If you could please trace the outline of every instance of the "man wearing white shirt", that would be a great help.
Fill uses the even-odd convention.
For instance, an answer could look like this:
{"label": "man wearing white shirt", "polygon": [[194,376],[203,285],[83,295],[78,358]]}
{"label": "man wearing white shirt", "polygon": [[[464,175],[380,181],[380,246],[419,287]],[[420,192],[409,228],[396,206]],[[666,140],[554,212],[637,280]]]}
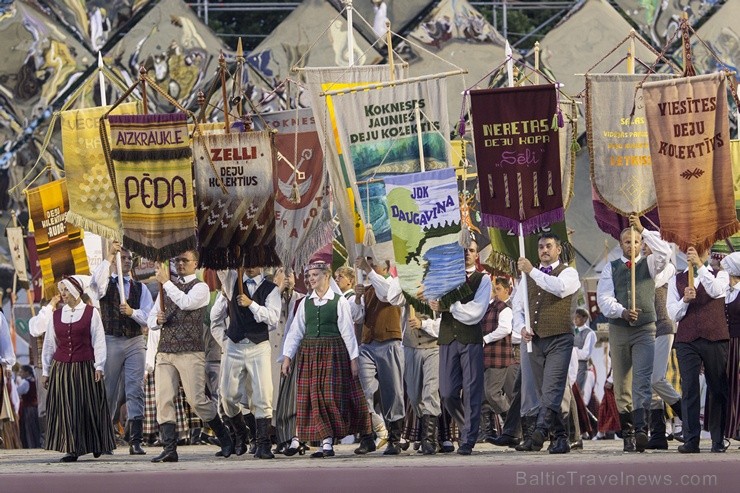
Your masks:
{"label": "man wearing white shirt", "polygon": [[699,255],[695,248],[691,247],[686,251],[689,267],[697,270],[692,287],[688,282],[688,270],[676,275],[670,282],[667,305],[669,316],[678,323],[674,345],[678,359],[682,390],[683,432],[684,444],[678,447],[679,453],[700,453],[700,396],[699,377],[703,366],[707,387],[707,397],[711,396],[711,405],[705,418],[708,422],[712,441],[711,452],[725,452],[724,431],[728,390],[727,363],[729,332],[725,312],[725,297],[729,287],[729,274],[724,271],[717,271],[707,264],[709,253],[708,248]]}
{"label": "man wearing white shirt", "polygon": [[[101,317],[106,336],[107,355],[105,372],[106,376],[105,383],[109,410],[114,417],[118,407],[119,384],[122,379],[126,398],[127,415],[130,426],[130,441],[129,454],[134,455],[146,455],[142,448],[144,408],[144,379],[146,350],[142,327],[147,324],[147,319],[153,303],[151,294],[146,286],[131,278],[132,258],[131,252],[122,248],[119,242],[113,241],[111,246],[108,257],[101,262],[93,273],[90,287],[95,299],[99,301]],[[111,272],[112,263],[119,251],[121,255],[121,272],[124,282],[124,301],[120,300],[118,271]]]}
{"label": "man wearing white shirt", "polygon": [[578,308],[575,313],[574,318],[575,331],[574,344],[574,354],[577,361],[577,373],[574,380],[582,394],[585,390],[585,383],[588,370],[588,364],[594,349],[596,342],[596,333],[588,326],[589,318],[589,314],[584,308]]}
{"label": "man wearing white shirt", "polygon": [[[548,452],[555,454],[569,453],[570,449],[566,427],[561,407],[568,376],[568,368],[572,353],[574,337],[571,326],[571,310],[574,294],[581,288],[577,270],[560,262],[562,250],[559,237],[551,233],[544,233],[538,241],[539,270],[535,268],[527,258],[521,257],[517,264],[518,268],[527,278],[527,290],[517,289],[513,302],[514,326],[520,328],[522,343],[532,342],[532,352],[521,356],[529,358],[535,385],[541,389],[540,405],[534,431],[531,436],[531,446],[529,450],[540,451],[550,431],[555,436],[555,442]],[[525,325],[525,297],[528,302],[531,327]]]}
{"label": "man wearing white shirt", "polygon": [[[272,350],[269,339],[269,328],[278,324],[280,316],[281,304],[280,292],[275,284],[263,277],[262,267],[244,268],[241,280],[236,270],[228,270],[222,280],[225,297],[228,301],[229,325],[224,334],[222,366],[220,385],[221,403],[227,416],[233,425],[237,439],[234,452],[242,456],[247,450],[247,428],[241,410],[240,402],[244,391],[255,418],[257,447],[255,457],[263,459],[275,458],[270,449],[269,428],[272,420],[273,396],[272,366],[271,361]],[[241,283],[243,294],[239,294]]]}
{"label": "man wearing white shirt", "polygon": [[[651,380],[653,368],[656,326],[655,293],[655,277],[662,273],[668,263],[670,244],[660,239],[659,233],[646,230],[641,225],[639,216],[632,214],[629,219],[640,238],[628,229],[623,230],[620,237],[620,244],[623,254],[621,258],[606,264],[601,274],[597,288],[597,301],[601,311],[609,320],[609,340],[612,363],[615,397],[619,414],[625,452],[644,452],[648,443],[648,417],[651,399]],[[630,257],[634,255],[635,261],[635,293],[633,293],[636,305],[631,307],[631,268]],[[645,258],[641,254],[642,240],[648,245],[653,253]],[[631,371],[632,389],[627,388]]]}
{"label": "man wearing white shirt", "polygon": [[[490,277],[475,270],[478,257],[478,242],[472,241],[465,251],[466,282],[471,291],[471,295],[453,303],[449,307],[445,306],[438,300],[432,300],[428,303],[434,312],[441,313],[441,317],[438,341],[440,346],[440,392],[445,408],[457,423],[460,428],[460,445],[457,452],[461,455],[471,455],[478,437],[481,407],[484,389],[483,340],[480,323],[488,307],[492,290]],[[462,389],[464,398],[459,397]]]}
{"label": "man wearing white shirt", "polygon": [[157,419],[160,429],[160,437],[165,449],[151,462],[178,462],[177,452],[175,400],[178,392],[178,381],[181,381],[188,402],[202,420],[207,422],[219,439],[223,456],[229,457],[233,446],[229,433],[218,416],[215,402],[206,398],[204,330],[205,313],[210,297],[208,285],[196,278],[198,251],[188,250],[175,259],[178,277],[177,284],[170,279],[169,269],[160,263],[156,269],[156,278],[162,285],[164,292],[164,310],[161,309],[160,294],[155,302],[148,318],[149,329],[161,331],[155,369],[155,383],[157,399]]}

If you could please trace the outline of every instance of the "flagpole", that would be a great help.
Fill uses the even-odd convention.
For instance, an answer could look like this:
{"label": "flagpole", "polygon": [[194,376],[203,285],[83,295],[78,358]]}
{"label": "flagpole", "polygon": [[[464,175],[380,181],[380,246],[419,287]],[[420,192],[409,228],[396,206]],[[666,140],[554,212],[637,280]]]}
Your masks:
{"label": "flagpole", "polygon": [[354,50],[353,27],[353,11],[352,0],[345,0],[346,7],[347,13],[347,38],[348,60],[349,67],[353,67],[355,62],[354,57]]}
{"label": "flagpole", "polygon": [[[634,226],[630,220],[630,240],[631,244],[630,251],[630,310],[636,310],[636,267],[634,246],[636,239],[636,234]],[[635,32],[633,28],[630,33],[630,44],[628,49],[627,64],[627,70],[628,74],[633,75],[635,74],[635,51],[634,40]]]}
{"label": "flagpole", "polygon": [[540,48],[539,41],[535,42],[534,51],[535,60],[534,65],[535,70],[534,79],[536,86],[540,83],[539,67],[540,63]]}
{"label": "flagpole", "polygon": [[[522,290],[523,307],[525,322],[525,330],[530,331],[530,317],[527,284],[527,275],[523,272],[521,272],[521,278],[518,289]],[[518,237],[520,257],[525,257],[525,248],[523,228],[523,225],[520,221],[519,226],[519,233]],[[532,353],[532,343],[530,340],[527,344],[527,352]]]}
{"label": "flagpole", "polygon": [[229,107],[227,95],[226,84],[226,66],[225,57],[222,51],[219,57],[219,67],[222,95],[223,102],[224,108],[224,129],[226,134],[230,133],[229,111]]}

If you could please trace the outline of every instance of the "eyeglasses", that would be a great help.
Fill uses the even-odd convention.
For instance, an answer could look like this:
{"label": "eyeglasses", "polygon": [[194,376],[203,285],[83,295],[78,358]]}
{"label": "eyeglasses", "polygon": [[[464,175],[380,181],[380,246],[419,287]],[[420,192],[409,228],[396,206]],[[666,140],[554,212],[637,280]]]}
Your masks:
{"label": "eyeglasses", "polygon": [[192,262],[195,260],[182,257],[179,257],[174,259],[175,263],[187,263]]}

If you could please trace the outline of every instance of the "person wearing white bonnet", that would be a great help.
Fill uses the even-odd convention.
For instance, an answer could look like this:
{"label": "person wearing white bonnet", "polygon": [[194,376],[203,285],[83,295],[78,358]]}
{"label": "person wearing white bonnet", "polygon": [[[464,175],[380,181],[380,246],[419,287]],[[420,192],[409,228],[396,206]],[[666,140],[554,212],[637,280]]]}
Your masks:
{"label": "person wearing white bonnet", "polygon": [[60,462],[75,462],[79,456],[91,453],[96,457],[113,450],[115,446],[113,431],[107,404],[103,379],[106,356],[105,334],[99,313],[94,307],[83,302],[81,298],[86,286],[81,276],[66,276],[57,284],[64,306],[54,311],[48,321],[42,354],[43,368],[42,385],[48,389],[47,406],[47,427],[45,448],[67,453]]}
{"label": "person wearing white bonnet", "polygon": [[740,295],[740,252],[734,252],[721,259],[721,268],[726,271],[730,277],[730,287],[726,296],[726,311],[728,319],[729,333],[728,363],[727,370],[729,390],[728,395],[728,411],[725,432],[727,437],[736,439],[740,433]]}

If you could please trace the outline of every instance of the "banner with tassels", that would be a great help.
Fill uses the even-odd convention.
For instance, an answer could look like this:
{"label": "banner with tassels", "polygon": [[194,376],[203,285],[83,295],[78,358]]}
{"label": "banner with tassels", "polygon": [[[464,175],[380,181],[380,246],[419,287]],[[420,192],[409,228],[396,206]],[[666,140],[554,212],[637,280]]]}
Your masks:
{"label": "banner with tassels", "polygon": [[[480,261],[497,273],[512,276],[518,276],[517,263],[519,255],[518,230],[505,230],[497,228],[487,228],[491,246],[491,252],[487,259]],[[569,265],[575,258],[575,251],[568,239],[567,229],[565,221],[559,221],[525,236],[524,239],[526,256],[534,266],[539,264],[538,251],[538,245],[539,237],[545,233],[554,233],[560,238],[562,250],[560,261]]]}
{"label": "banner with tassels", "polygon": [[110,115],[108,119],[111,131],[110,150],[113,168],[111,172],[118,198],[123,228],[123,246],[151,260],[164,261],[187,250],[196,248],[195,225],[195,210],[193,200],[193,180],[191,158],[192,154],[185,113],[129,115]]}
{"label": "banner with tassels", "polygon": [[464,250],[458,241],[461,228],[461,218],[455,169],[448,168],[439,170],[385,177],[384,193],[387,197],[387,203],[393,250],[400,284],[406,299],[420,313],[431,314],[431,308],[419,299],[420,292],[426,300],[440,300],[445,307],[465,296],[466,279]]}
{"label": "banner with tassels", "polygon": [[275,146],[281,157],[276,158],[273,180],[275,199],[276,237],[276,251],[283,265],[300,267],[306,264],[316,250],[332,241],[334,227],[330,211],[330,194],[327,171],[324,166],[324,159],[316,127],[313,111],[308,108],[264,114],[254,122],[258,126],[265,122],[269,129],[276,130]]}
{"label": "banner with tassels", "polygon": [[730,146],[728,105],[725,80],[727,75],[723,72],[643,84],[645,110],[650,136],[650,151],[663,239],[677,244],[682,251],[692,246],[700,252],[708,248],[716,241],[727,238],[738,231],[740,227],[736,216]]}
{"label": "banner with tassels", "polygon": [[[65,176],[69,193],[70,210],[67,215],[67,221],[85,230],[112,240],[121,241],[123,228],[116,194],[107,167],[99,129],[99,119],[111,108],[108,106],[62,111],[61,118],[62,140]],[[115,115],[136,114],[140,103],[122,103],[111,112]]]}
{"label": "banner with tassels", "polygon": [[89,274],[89,269],[87,257],[82,239],[83,231],[77,227],[65,221],[69,206],[66,179],[61,179],[27,190],[28,207],[30,218],[33,223],[35,244],[43,279],[44,295],[47,300],[57,293],[56,283],[65,275],[84,275]]}
{"label": "banner with tassels", "polygon": [[638,86],[643,80],[652,81],[666,80],[675,77],[670,74],[586,74],[586,102],[587,140],[589,149],[591,180],[601,202],[614,211],[625,216],[634,212],[642,216],[656,206],[656,198],[643,95]]}
{"label": "banner with tassels", "polygon": [[[733,174],[734,179],[733,183],[735,202],[736,215],[740,220],[740,140],[731,140],[730,146]],[[714,244],[712,248],[712,252],[726,253],[730,253],[734,251],[740,251],[740,233],[736,233],[725,241],[720,241]]]}
{"label": "banner with tassels", "polygon": [[580,150],[580,146],[577,141],[578,133],[578,118],[579,114],[576,102],[572,100],[561,100],[559,103],[560,113],[563,115],[564,125],[559,132],[559,149],[561,158],[561,183],[564,209],[567,210],[574,195],[575,174],[576,164],[576,153]]}
{"label": "banner with tassels", "polygon": [[521,223],[525,235],[556,222],[564,220],[564,212],[562,190],[559,130],[565,123],[558,105],[558,95],[554,84],[479,90],[470,90],[472,122],[479,181],[481,209],[485,226],[517,231]]}
{"label": "banner with tassels", "polygon": [[[364,244],[371,247],[374,255],[379,258],[391,258],[392,251],[390,221],[382,178],[427,170],[447,168],[449,164],[449,129],[447,105],[447,86],[444,78],[414,83],[403,83],[396,86],[340,95],[333,98],[337,126],[342,147],[346,150],[345,157],[348,164],[353,191],[365,225],[366,232]],[[417,104],[420,114],[418,128],[415,113]],[[420,163],[423,155],[424,169]],[[421,136],[417,135],[420,127]]]}
{"label": "banner with tassels", "polygon": [[197,134],[194,138],[194,154],[198,208],[198,235],[201,266],[216,269],[278,266],[280,262],[275,250],[275,218],[273,176],[273,164],[274,154],[270,130],[251,132],[213,133]]}
{"label": "banner with tassels", "polygon": [[29,282],[26,261],[25,246],[23,234],[23,228],[19,226],[11,227],[11,226],[6,227],[6,232],[11,259],[14,268],[19,281],[22,282]]}

